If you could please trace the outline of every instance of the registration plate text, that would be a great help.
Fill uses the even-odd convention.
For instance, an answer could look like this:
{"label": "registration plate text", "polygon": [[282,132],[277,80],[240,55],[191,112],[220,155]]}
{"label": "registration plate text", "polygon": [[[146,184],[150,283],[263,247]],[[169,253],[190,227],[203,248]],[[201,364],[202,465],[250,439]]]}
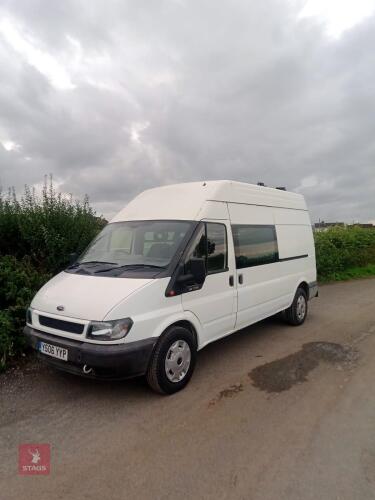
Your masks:
{"label": "registration plate text", "polygon": [[39,352],[61,360],[67,361],[68,359],[68,350],[64,348],[43,342],[39,342],[38,347]]}

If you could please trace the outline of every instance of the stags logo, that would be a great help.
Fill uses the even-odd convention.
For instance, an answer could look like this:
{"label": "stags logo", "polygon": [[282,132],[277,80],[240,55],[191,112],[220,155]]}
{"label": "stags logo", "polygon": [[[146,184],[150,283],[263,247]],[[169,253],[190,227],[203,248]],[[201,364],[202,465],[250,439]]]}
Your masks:
{"label": "stags logo", "polygon": [[50,444],[21,444],[19,447],[19,474],[24,475],[48,475],[50,472]]}

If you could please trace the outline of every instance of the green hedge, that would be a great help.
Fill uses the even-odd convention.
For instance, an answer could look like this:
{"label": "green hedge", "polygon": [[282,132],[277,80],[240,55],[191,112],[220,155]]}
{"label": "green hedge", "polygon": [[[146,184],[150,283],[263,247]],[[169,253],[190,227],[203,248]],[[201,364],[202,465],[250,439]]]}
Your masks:
{"label": "green hedge", "polygon": [[25,323],[26,310],[37,290],[52,276],[64,268],[69,263],[69,254],[76,252],[81,253],[106,223],[105,219],[97,218],[86,197],[83,201],[74,201],[71,196],[65,196],[55,191],[51,180],[46,180],[40,196],[26,186],[24,195],[18,200],[12,189],[5,195],[0,192],[0,369],[4,368],[9,358],[22,352],[24,344],[22,329]]}
{"label": "green hedge", "polygon": [[26,308],[30,303],[35,293],[51,276],[50,274],[41,272],[34,268],[27,257],[19,260],[16,257],[7,255],[8,256],[0,256],[0,369],[4,367],[8,358],[21,352],[25,345],[23,336],[20,334],[25,323],[25,316]]}
{"label": "green hedge", "polygon": [[30,259],[32,264],[50,272],[56,272],[63,268],[69,261],[69,254],[73,252],[82,252],[106,221],[97,217],[90,206],[87,197],[82,201],[74,201],[71,196],[65,196],[55,191],[51,182],[45,183],[40,197],[35,192],[26,187],[24,195],[19,201],[12,190],[5,196],[0,193],[0,255],[12,255],[20,259],[27,255]]}
{"label": "green hedge", "polygon": [[321,282],[330,280],[343,279],[344,273],[356,267],[358,275],[358,268],[364,268],[369,265],[375,264],[375,229],[356,227],[339,227],[337,226],[321,232],[315,232],[315,243],[318,278]]}

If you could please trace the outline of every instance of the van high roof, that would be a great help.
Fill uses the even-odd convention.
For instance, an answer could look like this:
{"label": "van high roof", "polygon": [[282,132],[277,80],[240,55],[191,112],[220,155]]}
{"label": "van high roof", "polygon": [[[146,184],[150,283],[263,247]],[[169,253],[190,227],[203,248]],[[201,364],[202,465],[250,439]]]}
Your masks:
{"label": "van high roof", "polygon": [[307,209],[303,195],[274,188],[245,183],[226,180],[217,181],[206,181],[176,184],[159,187],[147,190],[141,193],[113,218],[111,222],[116,222],[128,220],[200,220],[204,218],[209,218],[213,203],[218,209],[218,203],[222,204],[225,211],[225,202],[253,205],[294,209],[306,211]]}

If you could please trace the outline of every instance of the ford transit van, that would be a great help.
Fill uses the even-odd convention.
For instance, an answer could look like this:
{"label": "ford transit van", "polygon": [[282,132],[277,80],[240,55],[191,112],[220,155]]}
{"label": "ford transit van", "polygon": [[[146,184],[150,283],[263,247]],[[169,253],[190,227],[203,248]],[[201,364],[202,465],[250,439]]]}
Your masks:
{"label": "ford transit van", "polygon": [[158,392],[169,394],[184,388],[192,376],[198,351],[214,341],[279,312],[293,325],[300,325],[305,321],[309,300],[317,295],[316,266],[312,228],[305,201],[301,195],[274,188],[229,181],[210,181],[172,185],[148,190],[140,194],[113,218],[75,262],[48,282],[35,296],[27,313],[27,324],[24,333],[40,358],[57,368],[88,377],[115,379],[146,375],[149,385]]}

